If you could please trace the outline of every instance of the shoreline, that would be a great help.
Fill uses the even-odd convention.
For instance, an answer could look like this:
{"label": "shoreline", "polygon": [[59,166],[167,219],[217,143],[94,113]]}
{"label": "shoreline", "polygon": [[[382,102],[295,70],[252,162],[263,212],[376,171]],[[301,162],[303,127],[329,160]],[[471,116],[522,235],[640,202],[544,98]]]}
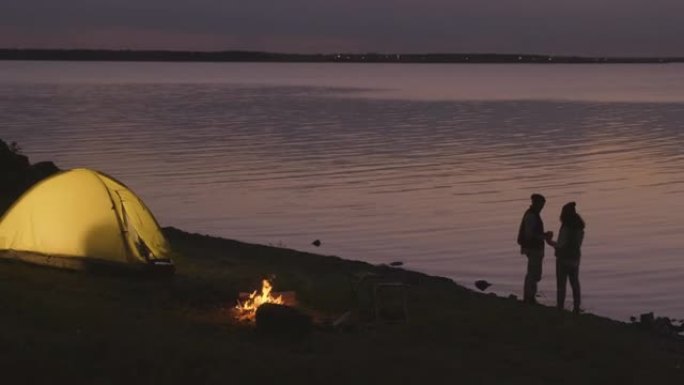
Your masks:
{"label": "shoreline", "polygon": [[[30,164],[28,156],[22,154],[19,145],[15,143],[9,145],[0,139],[0,165],[3,161],[11,160],[8,164],[9,170],[16,169],[14,179],[19,181],[15,187],[9,183],[5,183],[5,192],[0,185],[0,217],[13,200],[19,197],[21,193],[29,188],[35,183],[59,171],[59,168],[49,161]],[[662,318],[669,319],[672,314],[656,312],[649,308],[631,309],[625,312],[623,317],[614,317],[604,314],[599,311],[591,314],[618,322],[627,323],[631,320],[635,320],[642,315],[655,313],[654,318]],[[466,290],[475,290],[473,283],[479,279],[491,279],[485,275],[474,277],[470,280],[456,280],[456,278],[441,274],[437,272],[429,272],[416,269],[414,270],[406,270],[418,274],[422,274],[441,279],[449,280]],[[239,242],[270,247],[282,248],[301,253],[316,253],[316,251],[291,249],[284,245],[278,244],[239,241]],[[487,294],[504,298],[521,295],[514,290],[509,292],[499,291],[494,287]],[[388,267],[384,264],[368,262],[364,259],[344,259],[345,261],[366,263],[370,266],[381,267]],[[549,300],[543,302],[543,306],[553,307],[554,290],[546,296]],[[217,234],[202,234],[200,235],[225,240],[224,236]],[[552,269],[552,258],[546,258],[547,270]],[[178,230],[191,234],[201,234],[190,230]],[[553,280],[554,276],[550,275],[544,281]],[[678,316],[670,319],[678,320]],[[496,282],[491,282],[496,286]],[[522,282],[522,274],[520,279]]]}
{"label": "shoreline", "polygon": [[[6,354],[0,362],[6,377],[29,383],[111,383],[222,384],[228,380],[251,384],[268,383],[302,384],[324,381],[328,384],[415,383],[442,383],[446,379],[483,384],[527,384],[681,383],[684,379],[684,338],[674,335],[655,317],[630,324],[591,314],[577,315],[545,306],[524,304],[518,300],[467,289],[450,279],[388,266],[198,234],[170,227],[161,229],[173,248],[176,275],[159,279],[135,275],[77,272],[0,260],[0,341]],[[273,279],[275,291],[296,293],[296,310],[314,317],[317,326],[305,335],[291,333],[285,325],[280,335],[267,334],[252,324],[238,322],[231,311],[242,293],[255,290],[263,278]],[[25,179],[32,167],[26,157],[1,151],[0,160],[18,159]],[[403,290],[376,297],[379,283],[392,283]],[[403,299],[407,313],[401,313]]]}
{"label": "shoreline", "polygon": [[[289,384],[324,381],[330,384],[367,384],[388,381],[415,384],[454,378],[466,383],[499,384],[519,384],[635,382],[672,383],[684,380],[684,341],[631,325],[589,314],[578,315],[468,290],[448,279],[361,262],[185,232],[174,228],[163,229],[177,253],[177,275],[171,280],[153,280],[117,275],[87,274],[1,261],[0,271],[0,339],[9,354],[0,364],[10,378],[28,378],[35,382],[94,381],[183,384],[194,380],[203,383],[224,383],[226,379],[252,384],[279,382]],[[261,334],[248,324],[236,323],[229,312],[240,291],[249,290],[265,275],[275,275],[275,290],[294,290],[303,310],[325,320],[336,319],[354,304],[347,279],[352,274],[369,271],[399,274],[408,285],[409,322],[371,322],[356,317],[341,328],[317,328],[305,337],[280,337]],[[29,371],[39,361],[43,371]]]}
{"label": "shoreline", "polygon": [[[369,261],[362,258],[349,258],[335,254],[320,254],[315,251],[293,248],[283,244],[262,243],[255,241],[246,241],[227,237],[222,235],[206,233],[166,225],[162,230],[182,233],[188,236],[213,239],[221,241],[235,242],[252,246],[286,250],[290,252],[317,256],[325,258],[330,257],[354,264],[360,263],[372,268],[395,269],[389,263],[378,263]],[[514,297],[522,304],[522,293],[499,291],[493,288],[478,292],[475,282],[481,279],[489,282],[493,285],[498,284],[485,276],[471,277],[473,281],[464,281],[435,272],[430,272],[402,266],[397,269],[414,274],[436,279],[449,281],[460,288],[474,293],[508,300]],[[671,314],[658,312],[649,308],[633,309],[626,312],[624,318],[610,316],[594,310],[589,311],[584,309],[582,313],[614,322],[625,324],[639,324],[642,316],[652,315],[654,319],[668,320],[675,328],[681,327],[680,335],[684,338],[684,318],[675,317]],[[555,310],[555,275],[548,273],[549,277],[544,277],[544,281],[553,281],[553,291],[541,295],[549,300],[539,302],[539,306]],[[545,257],[545,271],[553,272],[555,267],[555,257],[551,256]],[[567,287],[565,311],[570,311],[572,303],[572,293],[570,287]],[[520,277],[520,285],[523,286],[524,272]]]}

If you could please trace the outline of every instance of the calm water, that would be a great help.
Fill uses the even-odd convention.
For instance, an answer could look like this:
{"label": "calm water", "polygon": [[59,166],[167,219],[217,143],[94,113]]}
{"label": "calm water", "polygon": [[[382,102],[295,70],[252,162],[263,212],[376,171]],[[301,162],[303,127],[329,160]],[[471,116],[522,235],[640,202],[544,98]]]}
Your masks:
{"label": "calm water", "polygon": [[[446,276],[470,287],[476,279],[488,279],[498,294],[521,294],[525,263],[515,244],[518,223],[533,191],[548,196],[544,217],[547,227],[557,233],[561,205],[574,199],[588,224],[581,273],[587,311],[622,319],[647,311],[684,319],[684,65],[591,66],[469,65],[229,64],[0,62],[0,139],[18,141],[33,161],[53,160],[62,168],[85,167],[100,169],[124,181],[146,201],[161,223],[197,232],[380,263],[402,260],[408,268]],[[541,289],[543,303],[554,303],[554,258],[548,249]],[[319,249],[309,245],[315,238],[324,242]]]}

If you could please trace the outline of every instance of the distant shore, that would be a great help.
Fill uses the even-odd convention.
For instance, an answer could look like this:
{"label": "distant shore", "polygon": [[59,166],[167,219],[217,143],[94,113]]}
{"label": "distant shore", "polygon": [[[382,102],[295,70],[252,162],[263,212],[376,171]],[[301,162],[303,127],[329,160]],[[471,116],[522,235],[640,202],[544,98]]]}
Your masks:
{"label": "distant shore", "polygon": [[684,63],[684,57],[609,57],[563,56],[536,54],[497,54],[475,53],[433,53],[425,54],[375,53],[296,54],[248,51],[180,51],[158,50],[110,50],[88,49],[0,49],[0,60],[59,61],[130,61],[153,62],[283,62],[306,63],[449,63],[457,64],[494,63],[573,64],[651,64]]}

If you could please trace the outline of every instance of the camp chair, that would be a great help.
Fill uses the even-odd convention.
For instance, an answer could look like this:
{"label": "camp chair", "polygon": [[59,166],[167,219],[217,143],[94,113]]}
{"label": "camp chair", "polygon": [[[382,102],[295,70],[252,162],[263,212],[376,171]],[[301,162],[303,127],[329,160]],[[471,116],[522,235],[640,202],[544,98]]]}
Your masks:
{"label": "camp chair", "polygon": [[357,311],[363,314],[369,315],[374,322],[389,321],[399,321],[408,322],[407,286],[400,277],[392,272],[382,273],[366,271],[362,271],[350,274],[350,283],[352,291],[356,301]]}

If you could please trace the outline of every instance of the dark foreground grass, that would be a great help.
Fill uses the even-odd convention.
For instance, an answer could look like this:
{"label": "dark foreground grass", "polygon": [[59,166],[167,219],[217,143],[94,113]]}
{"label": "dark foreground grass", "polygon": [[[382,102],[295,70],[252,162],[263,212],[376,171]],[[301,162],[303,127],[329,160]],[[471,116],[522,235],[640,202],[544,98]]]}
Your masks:
{"label": "dark foreground grass", "polygon": [[[189,234],[173,229],[165,230],[177,253],[177,275],[170,279],[153,279],[136,276],[89,274],[56,270],[8,262],[0,263],[0,371],[4,383],[171,384],[244,384],[261,383],[284,384],[421,384],[425,383],[500,384],[602,384],[622,383],[679,384],[684,380],[684,349],[680,341],[658,338],[625,324],[590,315],[575,316],[544,307],[524,305],[516,301],[471,292],[445,279],[288,250]],[[301,340],[261,336],[250,327],[233,323],[227,309],[234,304],[239,292],[257,288],[262,277],[274,274],[277,290],[295,290],[301,305],[323,319],[341,314],[357,305],[349,280],[363,272],[390,274],[410,284],[409,297],[410,321],[406,324],[379,325],[360,323],[349,331],[316,331]]]}

